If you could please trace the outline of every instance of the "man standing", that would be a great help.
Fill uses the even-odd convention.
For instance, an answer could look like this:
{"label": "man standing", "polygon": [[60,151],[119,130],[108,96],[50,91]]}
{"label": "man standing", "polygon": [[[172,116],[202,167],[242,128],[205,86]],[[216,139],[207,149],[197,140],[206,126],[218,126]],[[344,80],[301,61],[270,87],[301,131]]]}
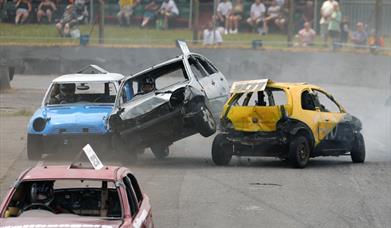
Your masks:
{"label": "man standing", "polygon": [[227,34],[228,34],[228,17],[230,16],[232,8],[232,3],[228,0],[223,0],[218,4],[217,9],[217,17],[216,19],[220,26],[224,26],[224,33]]}
{"label": "man standing", "polygon": [[[136,6],[139,2],[139,0],[119,0],[120,10],[117,15],[117,16],[119,23],[121,26],[126,24],[128,27],[130,24],[130,19],[132,14],[133,16],[133,11]],[[125,22],[124,24],[124,20],[125,18]]]}
{"label": "man standing", "polygon": [[325,0],[321,7],[320,14],[321,14],[320,25],[320,34],[323,38],[324,44],[324,46],[327,46],[328,38],[328,31],[329,23],[331,16],[334,11],[334,4],[338,4],[339,3],[334,0]]}

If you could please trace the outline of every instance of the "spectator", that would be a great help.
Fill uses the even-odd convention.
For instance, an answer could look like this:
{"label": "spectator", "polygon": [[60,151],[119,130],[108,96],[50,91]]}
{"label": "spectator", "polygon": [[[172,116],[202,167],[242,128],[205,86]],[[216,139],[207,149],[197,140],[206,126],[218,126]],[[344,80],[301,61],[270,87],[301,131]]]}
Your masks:
{"label": "spectator", "polygon": [[339,4],[336,2],[333,3],[334,7],[334,10],[330,17],[328,28],[329,33],[333,41],[333,46],[335,42],[339,42],[340,40],[340,31],[341,21],[341,13],[339,8]]}
{"label": "spectator", "polygon": [[31,13],[32,8],[31,4],[29,0],[17,0],[16,5],[15,3],[16,13],[15,20],[15,24],[24,23],[27,19],[29,16],[30,11]]}
{"label": "spectator", "polygon": [[349,21],[348,17],[343,17],[341,24],[341,36],[340,38],[342,43],[347,43],[349,35]]}
{"label": "spectator", "polygon": [[212,22],[210,22],[209,24],[208,22],[208,27],[204,30],[203,35],[203,45],[212,45],[216,44],[221,45],[223,41],[220,31],[217,29],[215,29]]}
{"label": "spectator", "polygon": [[321,7],[321,13],[320,11],[321,16],[320,23],[320,33],[323,38],[324,44],[324,46],[327,46],[328,36],[328,29],[330,18],[334,10],[334,3],[339,4],[334,0],[325,0]]}
{"label": "spectator", "polygon": [[160,8],[160,13],[163,17],[164,21],[163,22],[163,29],[167,29],[169,20],[171,20],[179,15],[179,10],[177,6],[174,1],[175,0],[164,0]]}
{"label": "spectator", "polygon": [[251,6],[250,12],[250,16],[247,20],[247,23],[252,27],[254,31],[259,27],[259,25],[263,20],[266,9],[264,5],[261,1],[262,0],[255,0],[253,4]]}
{"label": "spectator", "polygon": [[352,42],[356,45],[366,45],[367,43],[368,35],[366,31],[365,30],[364,25],[362,22],[358,22],[356,26],[356,31],[351,33],[350,34],[350,38]]}
{"label": "spectator", "polygon": [[128,26],[130,25],[130,21],[131,17],[133,14],[134,9],[137,5],[139,2],[139,0],[119,0],[120,11],[118,12],[117,16],[120,27],[121,26],[125,25]]}
{"label": "spectator", "polygon": [[267,17],[265,17],[263,21],[263,25],[264,33],[267,34],[269,30],[269,23],[270,21],[274,23],[275,23],[275,20],[279,17],[280,13],[280,7],[277,3],[276,0],[273,0],[270,7],[267,10]]}
{"label": "spectator", "polygon": [[52,1],[48,0],[42,0],[38,7],[37,16],[37,22],[40,23],[42,18],[43,17],[47,17],[49,23],[53,22],[52,21],[52,17],[53,13],[56,9],[56,7],[54,3]]}
{"label": "spectator", "polygon": [[56,27],[61,37],[70,37],[70,31],[72,27],[76,24],[77,24],[77,16],[74,10],[73,9],[73,5],[68,5],[65,10],[63,15],[61,19],[56,25]]}
{"label": "spectator", "polygon": [[73,4],[74,6],[74,10],[77,17],[77,21],[79,24],[83,24],[88,22],[88,12],[86,2],[88,1],[84,0],[75,0]]}
{"label": "spectator", "polygon": [[144,7],[144,14],[143,19],[141,25],[141,27],[144,27],[148,25],[150,21],[151,21],[155,20],[160,7],[159,1],[157,0],[146,0],[146,3]]}
{"label": "spectator", "polygon": [[313,23],[314,15],[314,5],[312,0],[308,0],[307,2],[306,0],[306,4],[303,10],[303,13],[302,18],[304,22],[305,24],[305,22],[309,22],[311,24]]}
{"label": "spectator", "polygon": [[217,16],[216,20],[219,25],[219,26],[224,27],[224,33],[227,34],[228,34],[228,17],[230,16],[232,8],[232,4],[231,1],[227,0],[221,0],[217,7],[216,18]]}
{"label": "spectator", "polygon": [[244,10],[244,8],[242,0],[236,0],[230,15],[228,19],[228,27],[229,33],[236,34],[238,33],[238,24],[242,17]]}
{"label": "spectator", "polygon": [[311,28],[311,24],[309,22],[305,22],[304,24],[304,28],[300,30],[298,34],[300,43],[300,46],[306,47],[307,46],[313,46],[314,44],[314,40],[316,36],[316,32]]}
{"label": "spectator", "polygon": [[278,17],[276,18],[274,22],[275,22],[276,26],[281,30],[279,31],[284,31],[286,26],[288,14],[288,10],[285,6],[284,8],[280,8],[280,12]]}

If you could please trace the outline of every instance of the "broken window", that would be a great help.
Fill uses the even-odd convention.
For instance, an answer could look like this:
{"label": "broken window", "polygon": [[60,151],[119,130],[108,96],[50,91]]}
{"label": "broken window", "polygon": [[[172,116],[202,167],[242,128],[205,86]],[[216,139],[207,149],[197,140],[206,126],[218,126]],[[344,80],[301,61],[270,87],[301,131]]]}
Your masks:
{"label": "broken window", "polygon": [[316,109],[315,103],[313,97],[313,95],[307,90],[306,90],[302,92],[301,99],[301,105],[303,110],[310,110],[315,111]]}
{"label": "broken window", "polygon": [[320,107],[320,111],[325,112],[331,112],[338,113],[340,112],[340,108],[339,107],[329,96],[322,92],[317,90],[314,90],[314,93],[319,102]]}
{"label": "broken window", "polygon": [[263,91],[251,92],[247,93],[237,94],[236,97],[233,102],[234,102],[233,105],[246,106],[273,106],[284,105],[287,103],[287,99],[286,95],[284,91],[280,89],[271,88],[267,88]]}

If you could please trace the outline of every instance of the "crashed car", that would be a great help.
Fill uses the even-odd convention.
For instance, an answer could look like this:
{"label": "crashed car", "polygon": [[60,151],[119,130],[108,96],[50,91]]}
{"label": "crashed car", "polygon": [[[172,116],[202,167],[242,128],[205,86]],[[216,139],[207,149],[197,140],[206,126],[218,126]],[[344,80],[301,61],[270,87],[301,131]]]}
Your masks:
{"label": "crashed car", "polygon": [[100,228],[131,227],[153,227],[152,212],[149,197],[141,189],[134,175],[126,167],[104,166],[99,169],[73,166],[49,166],[41,165],[24,171],[11,188],[0,207],[0,227],[96,227]]}
{"label": "crashed car", "polygon": [[40,108],[34,113],[29,122],[27,135],[27,154],[29,159],[40,159],[42,154],[53,153],[59,148],[78,147],[89,143],[98,148],[104,148],[110,145],[111,139],[110,133],[107,124],[107,120],[113,109],[115,98],[119,90],[120,84],[124,76],[116,73],[111,73],[95,65],[91,65],[75,74],[69,74],[58,77],[53,80],[48,89],[43,100]]}
{"label": "crashed car", "polygon": [[257,80],[234,82],[231,89],[231,95],[225,105],[221,118],[221,132],[215,137],[212,147],[212,159],[216,165],[227,165],[233,156],[265,156],[276,157],[290,161],[293,166],[301,168],[306,166],[310,158],[320,156],[333,156],[350,155],[353,162],[362,163],[365,159],[365,146],[364,139],[361,133],[362,125],[359,119],[347,113],[345,109],[328,93],[320,87],[304,83],[278,83],[267,79]]}
{"label": "crashed car", "polygon": [[177,57],[149,68],[124,79],[117,97],[113,111],[109,118],[109,125],[118,141],[112,145],[123,151],[127,151],[134,154],[147,148],[151,149],[156,158],[160,159],[169,156],[169,146],[176,141],[198,133],[205,137],[211,136],[216,130],[216,123],[229,93],[228,84],[223,74],[204,56],[189,51],[185,43],[179,41],[178,45],[181,49],[183,54]]}

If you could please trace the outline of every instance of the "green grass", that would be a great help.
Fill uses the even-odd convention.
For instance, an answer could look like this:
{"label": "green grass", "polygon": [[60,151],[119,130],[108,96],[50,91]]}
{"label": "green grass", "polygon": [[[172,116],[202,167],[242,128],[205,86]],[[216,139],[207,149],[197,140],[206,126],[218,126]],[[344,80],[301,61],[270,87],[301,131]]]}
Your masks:
{"label": "green grass", "polygon": [[[192,31],[188,29],[159,30],[153,29],[141,29],[137,27],[126,28],[115,25],[106,25],[104,28],[104,42],[105,46],[129,47],[173,47],[176,39],[192,40]],[[79,39],[65,38],[61,38],[58,34],[54,25],[43,25],[33,24],[19,25],[0,23],[0,45],[20,45],[65,46],[75,46],[79,45]],[[238,34],[223,35],[224,42],[221,48],[231,47],[234,48],[250,48],[252,40],[263,40],[265,49],[291,50],[320,51],[328,51],[331,49],[320,47],[322,42],[319,36],[315,40],[318,45],[311,49],[305,48],[287,48],[287,35],[275,34],[270,34],[263,36],[253,33],[240,33]],[[98,28],[97,24],[93,29],[90,25],[79,26],[82,35],[91,33],[90,40],[90,45],[98,45]],[[391,55],[391,38],[386,36],[386,46],[387,50],[382,52],[381,54]],[[353,48],[344,48],[340,51],[368,52],[368,50],[356,50]]]}

